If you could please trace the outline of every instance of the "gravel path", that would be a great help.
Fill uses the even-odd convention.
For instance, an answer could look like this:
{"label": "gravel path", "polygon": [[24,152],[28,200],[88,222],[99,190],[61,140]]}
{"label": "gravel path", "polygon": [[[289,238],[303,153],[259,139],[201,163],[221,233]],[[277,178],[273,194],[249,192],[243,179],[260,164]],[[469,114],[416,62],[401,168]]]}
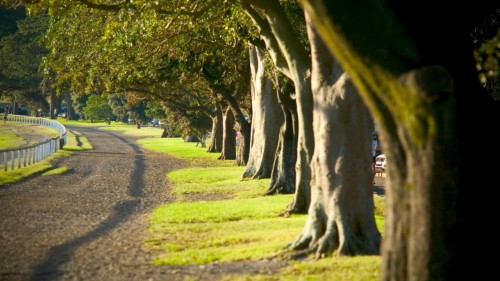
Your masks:
{"label": "gravel path", "polygon": [[285,263],[278,261],[249,261],[183,266],[154,266],[150,264],[151,254],[143,248],[147,230],[147,219],[152,209],[161,204],[175,201],[165,176],[170,171],[183,167],[186,163],[165,155],[143,150],[133,139],[116,132],[102,131],[95,128],[73,128],[87,137],[94,147],[91,151],[75,152],[72,156],[57,160],[55,166],[71,168],[70,172],[63,175],[33,177],[20,183],[0,186],[0,280],[185,280],[219,280],[223,274],[254,274],[259,273],[276,274]]}

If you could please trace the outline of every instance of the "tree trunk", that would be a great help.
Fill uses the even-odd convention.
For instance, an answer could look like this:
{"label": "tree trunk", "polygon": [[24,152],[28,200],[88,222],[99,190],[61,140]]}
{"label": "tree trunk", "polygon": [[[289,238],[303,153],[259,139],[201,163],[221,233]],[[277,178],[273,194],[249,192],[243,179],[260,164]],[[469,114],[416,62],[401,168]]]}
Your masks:
{"label": "tree trunk", "polygon": [[240,139],[237,154],[236,165],[241,166],[245,166],[248,161],[249,157],[250,145],[251,125],[247,122],[240,122],[239,125]]}
{"label": "tree trunk", "polygon": [[223,130],[223,146],[221,154],[218,160],[227,160],[236,159],[236,132],[234,128],[235,123],[234,119],[234,115],[229,106],[224,113],[223,124],[224,129]]}
{"label": "tree trunk", "polygon": [[[494,220],[488,207],[493,199],[486,198],[471,187],[484,186],[496,181],[497,166],[477,165],[481,156],[488,155],[498,160],[498,137],[493,137],[488,129],[471,128],[469,124],[482,124],[481,128],[491,128],[498,118],[498,107],[479,86],[473,61],[470,34],[472,20],[483,7],[482,3],[471,4],[466,11],[454,5],[437,6],[425,1],[408,9],[395,2],[353,1],[336,1],[335,5],[327,1],[315,0],[304,6],[327,45],[352,77],[379,126],[382,146],[387,156],[388,174],[386,189],[387,213],[383,247],[382,280],[456,280],[472,274],[479,279],[491,265],[484,265],[483,259],[474,260],[469,253],[479,254],[476,241],[494,239],[477,230],[479,217],[484,221]],[[472,108],[481,110],[470,114]],[[443,15],[447,15],[447,21],[442,21]]]}
{"label": "tree trunk", "polygon": [[[287,208],[287,212],[294,213],[306,213],[308,209],[310,201],[310,187],[311,173],[309,164],[311,159],[314,147],[314,136],[312,128],[312,116],[313,106],[309,73],[310,69],[310,60],[307,52],[298,38],[295,34],[294,30],[286,14],[280,4],[277,0],[268,1],[252,0],[247,2],[261,9],[267,20],[274,36],[274,41],[277,43],[279,50],[275,50],[283,55],[288,67],[283,74],[288,76],[294,83],[295,89],[295,93],[294,97],[297,103],[298,137],[296,171],[296,186],[294,199]],[[268,44],[268,48],[277,48]],[[252,17],[251,12],[246,13]],[[279,62],[274,62],[278,66]]]}
{"label": "tree trunk", "polygon": [[272,80],[265,76],[264,57],[264,52],[255,46],[250,49],[249,53],[252,76],[252,88],[251,92],[252,98],[252,112],[250,150],[249,157],[242,178],[269,178],[271,174],[272,170],[273,161],[278,141],[279,128],[283,121],[283,116],[278,103],[276,94],[273,90]]}
{"label": "tree trunk", "polygon": [[210,143],[209,145],[208,152],[214,153],[215,152],[220,152],[222,151],[223,129],[223,116],[221,106],[217,103],[215,114],[216,115],[212,117],[212,126]]}
{"label": "tree trunk", "polygon": [[287,194],[295,192],[295,180],[296,176],[295,169],[295,164],[297,160],[297,139],[298,135],[297,130],[297,111],[295,101],[290,98],[290,94],[286,91],[278,94],[278,99],[284,115],[285,119],[280,131],[278,145],[275,156],[275,160],[273,166],[273,171],[271,175],[271,180],[270,187],[267,192],[268,195],[279,193],[280,194]]}
{"label": "tree trunk", "polygon": [[49,113],[50,119],[54,119],[58,116],[57,115],[55,111],[55,110],[57,107],[56,102],[57,104],[57,99],[55,90],[50,89],[50,94]]}
{"label": "tree trunk", "polygon": [[311,82],[313,91],[314,105],[313,117],[315,148],[311,163],[311,203],[305,228],[301,235],[293,245],[293,249],[314,249],[318,257],[330,254],[336,250],[339,255],[372,254],[378,253],[380,244],[380,234],[375,224],[374,213],[373,193],[370,188],[373,175],[371,167],[371,144],[373,129],[373,121],[367,109],[348,75],[342,74],[342,70],[308,21],[308,33],[311,46],[312,66]]}
{"label": "tree trunk", "polygon": [[64,96],[66,103],[67,108],[66,117],[67,120],[71,120],[73,119],[74,109],[73,111],[73,106],[72,102],[71,95],[70,93],[65,93]]}

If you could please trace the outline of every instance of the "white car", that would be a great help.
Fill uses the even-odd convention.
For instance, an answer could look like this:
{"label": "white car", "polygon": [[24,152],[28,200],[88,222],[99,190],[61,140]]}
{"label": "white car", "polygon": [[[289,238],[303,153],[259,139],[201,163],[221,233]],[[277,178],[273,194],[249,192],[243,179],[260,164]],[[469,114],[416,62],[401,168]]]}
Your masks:
{"label": "white car", "polygon": [[378,172],[384,172],[386,169],[386,158],[385,154],[380,154],[382,155],[377,156],[375,162],[375,171]]}

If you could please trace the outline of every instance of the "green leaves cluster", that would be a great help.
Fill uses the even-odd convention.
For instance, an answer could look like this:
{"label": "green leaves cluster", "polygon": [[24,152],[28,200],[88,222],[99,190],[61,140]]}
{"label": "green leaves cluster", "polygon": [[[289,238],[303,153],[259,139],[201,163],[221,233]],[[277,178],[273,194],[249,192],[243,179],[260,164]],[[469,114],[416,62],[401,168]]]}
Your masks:
{"label": "green leaves cluster", "polygon": [[107,99],[98,95],[91,95],[88,100],[86,105],[83,109],[83,113],[86,115],[87,119],[94,120],[105,120],[109,121],[112,116],[112,110],[110,105],[108,104]]}

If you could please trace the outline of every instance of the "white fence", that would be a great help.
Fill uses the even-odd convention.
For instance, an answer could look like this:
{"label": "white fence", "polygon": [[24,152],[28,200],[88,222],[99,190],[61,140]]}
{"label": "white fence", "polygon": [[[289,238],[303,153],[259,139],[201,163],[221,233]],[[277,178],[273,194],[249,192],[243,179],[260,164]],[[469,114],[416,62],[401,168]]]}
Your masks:
{"label": "white fence", "polygon": [[12,169],[24,167],[38,162],[50,156],[63,147],[66,143],[66,128],[58,122],[50,119],[18,115],[9,115],[7,121],[8,122],[21,122],[39,125],[53,128],[60,133],[60,136],[56,138],[48,139],[46,141],[33,145],[12,149],[0,150],[0,153],[3,158],[3,170],[6,171],[10,168]]}

